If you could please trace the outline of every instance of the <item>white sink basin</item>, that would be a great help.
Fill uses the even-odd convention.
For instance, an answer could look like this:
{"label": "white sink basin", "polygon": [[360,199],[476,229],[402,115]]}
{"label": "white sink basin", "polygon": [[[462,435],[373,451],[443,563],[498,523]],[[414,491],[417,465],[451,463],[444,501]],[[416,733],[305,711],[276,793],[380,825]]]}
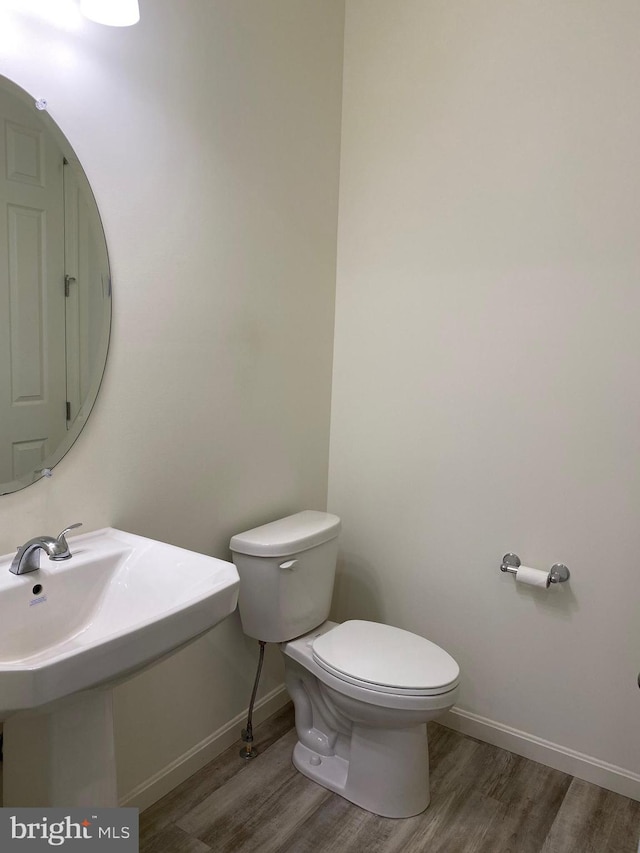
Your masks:
{"label": "white sink basin", "polygon": [[[50,716],[70,704],[45,705],[96,687],[105,688],[170,653],[212,628],[236,608],[239,580],[234,564],[114,529],[109,528],[67,539],[73,556],[67,561],[53,562],[41,551],[39,570],[18,576],[8,571],[14,554],[0,558],[0,720],[10,718],[5,724],[5,775],[11,751],[9,736],[26,715],[11,716],[16,712],[37,709]],[[80,716],[89,719],[94,713],[85,708]],[[98,716],[105,714],[102,697]],[[14,805],[31,805],[22,801]]]}
{"label": "white sink basin", "polygon": [[39,571],[17,576],[8,571],[13,555],[0,559],[0,718],[14,711],[35,707],[109,680],[117,679],[167,654],[214,626],[236,608],[240,578],[231,563],[110,528],[68,539],[73,558],[55,563],[41,552]]}

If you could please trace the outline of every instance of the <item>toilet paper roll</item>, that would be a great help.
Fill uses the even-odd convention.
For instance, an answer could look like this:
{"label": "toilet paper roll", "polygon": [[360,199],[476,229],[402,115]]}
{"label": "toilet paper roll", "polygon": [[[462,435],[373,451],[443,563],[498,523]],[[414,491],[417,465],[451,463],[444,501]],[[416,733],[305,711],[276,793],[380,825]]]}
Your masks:
{"label": "toilet paper roll", "polygon": [[547,588],[549,585],[549,573],[543,570],[524,566],[520,566],[517,570],[516,577],[517,582],[541,588]]}

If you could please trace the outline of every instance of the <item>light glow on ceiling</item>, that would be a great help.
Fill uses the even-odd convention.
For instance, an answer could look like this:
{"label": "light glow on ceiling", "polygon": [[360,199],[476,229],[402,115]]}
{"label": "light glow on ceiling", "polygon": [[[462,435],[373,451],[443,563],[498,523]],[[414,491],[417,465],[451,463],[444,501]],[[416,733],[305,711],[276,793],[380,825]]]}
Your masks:
{"label": "light glow on ceiling", "polygon": [[138,0],[81,0],[80,9],[83,15],[93,21],[104,25],[124,27],[133,25],[139,21],[140,17]]}

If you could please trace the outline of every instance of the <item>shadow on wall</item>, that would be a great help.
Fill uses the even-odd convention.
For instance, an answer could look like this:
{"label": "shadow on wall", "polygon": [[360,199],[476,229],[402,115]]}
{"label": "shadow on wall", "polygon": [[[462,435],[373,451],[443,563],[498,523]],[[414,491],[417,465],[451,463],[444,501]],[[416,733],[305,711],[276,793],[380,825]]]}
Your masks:
{"label": "shadow on wall", "polygon": [[344,553],[339,559],[336,574],[333,602],[330,617],[333,621],[341,622],[351,619],[357,619],[376,622],[385,622],[385,614],[381,602],[382,598],[373,566],[360,558]]}
{"label": "shadow on wall", "polygon": [[[352,554],[342,554],[338,561],[330,619],[339,622],[355,619],[386,623],[389,619],[384,607],[384,599],[377,580],[376,571],[373,565]],[[501,581],[506,586],[514,585],[513,594],[529,601],[532,607],[562,621],[570,621],[575,613],[580,609],[579,601],[571,586],[571,580],[565,584],[554,585],[544,590],[517,583],[513,576],[504,574]]]}
{"label": "shadow on wall", "polygon": [[[551,586],[547,589],[541,589],[518,583],[512,577],[508,576],[514,585],[514,592],[525,600],[529,600],[535,608],[562,620],[570,621],[574,612],[579,611],[579,602],[571,586],[571,579],[565,583]],[[508,584],[507,575],[504,582]]]}

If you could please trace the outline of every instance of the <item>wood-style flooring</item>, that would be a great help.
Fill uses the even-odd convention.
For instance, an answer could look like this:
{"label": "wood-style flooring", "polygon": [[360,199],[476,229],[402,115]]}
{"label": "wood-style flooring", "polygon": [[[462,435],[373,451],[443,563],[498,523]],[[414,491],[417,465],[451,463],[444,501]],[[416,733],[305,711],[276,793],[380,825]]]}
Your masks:
{"label": "wood-style flooring", "polygon": [[640,803],[435,724],[429,724],[431,804],[422,815],[404,820],[385,819],[367,812],[311,782],[293,768],[290,757],[296,740],[290,705],[256,728],[254,734],[259,756],[248,763],[239,757],[240,741],[140,815],[140,853],[322,853],[637,853],[640,834]]}

